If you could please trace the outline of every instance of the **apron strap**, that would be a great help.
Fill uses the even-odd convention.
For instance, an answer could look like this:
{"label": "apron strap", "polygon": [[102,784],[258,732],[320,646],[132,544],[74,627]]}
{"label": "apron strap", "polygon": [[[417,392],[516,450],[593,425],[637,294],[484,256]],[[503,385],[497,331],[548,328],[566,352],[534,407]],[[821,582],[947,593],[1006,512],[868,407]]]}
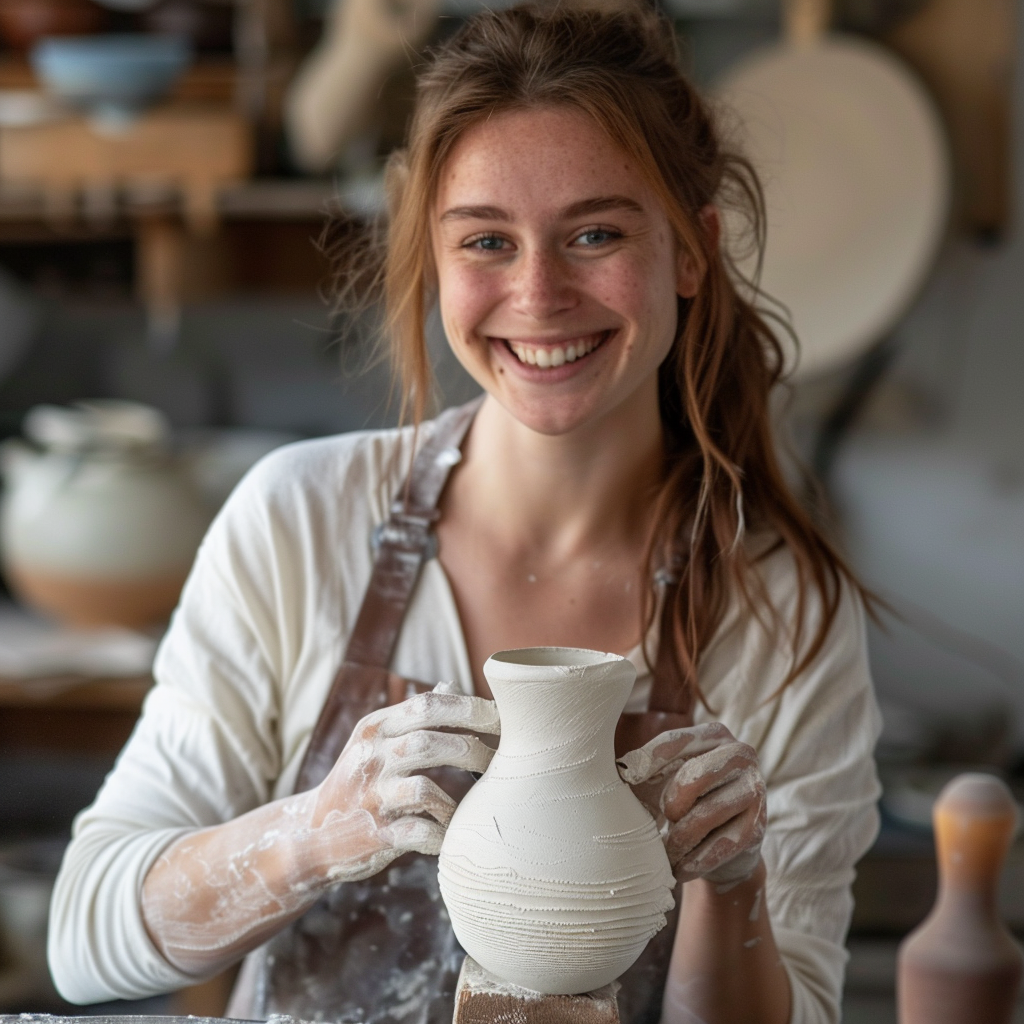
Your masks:
{"label": "apron strap", "polygon": [[370,580],[342,661],[314,730],[298,775],[296,793],[313,788],[326,777],[344,747],[358,719],[350,720],[355,712],[361,709],[360,717],[377,708],[405,698],[406,682],[388,671],[405,615],[424,562],[436,555],[437,545],[433,527],[438,517],[437,506],[451,470],[461,459],[460,446],[483,399],[478,399],[462,406],[444,411],[436,420],[430,436],[417,452],[408,477],[390,509],[389,518],[374,531],[373,539],[376,555]]}

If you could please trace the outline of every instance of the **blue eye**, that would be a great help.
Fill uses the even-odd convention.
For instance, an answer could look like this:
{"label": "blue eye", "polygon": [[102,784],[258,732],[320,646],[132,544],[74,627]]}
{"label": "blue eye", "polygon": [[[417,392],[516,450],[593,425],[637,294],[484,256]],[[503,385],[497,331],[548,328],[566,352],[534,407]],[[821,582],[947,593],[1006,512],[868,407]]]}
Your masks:
{"label": "blue eye", "polygon": [[501,251],[505,244],[505,240],[498,236],[494,235],[484,235],[472,239],[466,244],[468,248],[475,248],[487,251]]}
{"label": "blue eye", "polygon": [[606,229],[590,229],[578,235],[576,241],[587,247],[597,246],[611,241],[622,236],[617,232]]}

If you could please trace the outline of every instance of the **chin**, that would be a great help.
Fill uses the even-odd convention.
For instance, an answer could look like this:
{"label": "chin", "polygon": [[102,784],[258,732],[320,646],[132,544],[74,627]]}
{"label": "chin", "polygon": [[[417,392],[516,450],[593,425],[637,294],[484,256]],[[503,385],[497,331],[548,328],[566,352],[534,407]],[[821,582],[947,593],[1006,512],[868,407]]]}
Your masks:
{"label": "chin", "polygon": [[578,399],[574,401],[564,397],[546,401],[538,399],[526,400],[512,396],[494,394],[493,396],[508,414],[523,426],[539,434],[553,437],[569,435],[576,431],[587,427],[602,417],[594,402]]}

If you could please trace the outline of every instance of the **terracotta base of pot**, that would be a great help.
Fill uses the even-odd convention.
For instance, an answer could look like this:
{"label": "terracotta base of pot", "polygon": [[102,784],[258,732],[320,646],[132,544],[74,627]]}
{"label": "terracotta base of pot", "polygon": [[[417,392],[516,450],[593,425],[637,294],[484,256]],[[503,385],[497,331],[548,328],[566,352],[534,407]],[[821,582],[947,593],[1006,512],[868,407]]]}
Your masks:
{"label": "terracotta base of pot", "polygon": [[17,566],[7,565],[6,576],[17,596],[27,605],[74,627],[124,626],[130,628],[141,628],[166,621],[176,605],[187,574],[187,569],[155,576],[124,580],[65,576]]}

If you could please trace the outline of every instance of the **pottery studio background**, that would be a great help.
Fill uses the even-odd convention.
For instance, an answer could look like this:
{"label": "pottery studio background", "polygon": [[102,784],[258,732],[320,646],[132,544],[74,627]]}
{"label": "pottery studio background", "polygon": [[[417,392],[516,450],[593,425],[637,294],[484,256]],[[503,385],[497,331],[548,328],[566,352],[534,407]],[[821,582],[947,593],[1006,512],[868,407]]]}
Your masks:
{"label": "pottery studio background", "polygon": [[[885,784],[883,833],[858,877],[846,1020],[891,1021],[894,944],[925,915],[935,891],[928,814],[932,795],[962,765],[988,765],[1016,784],[1024,759],[1024,251],[1019,225],[1024,124],[1020,4],[1012,0],[836,0],[830,16],[843,50],[870,44],[882,70],[877,87],[910,96],[906,131],[871,107],[870,67],[830,60],[793,68],[779,41],[787,32],[777,0],[665,0],[698,81],[744,105],[775,201],[766,282],[790,307],[808,349],[780,421],[826,486],[836,529],[858,570],[904,617],[871,634],[873,668],[886,722],[879,755]],[[392,423],[387,369],[370,361],[369,325],[338,324],[323,301],[329,265],[315,243],[332,203],[368,215],[379,205],[381,160],[401,136],[412,83],[407,59],[380,58],[383,83],[326,159],[304,154],[288,112],[290,91],[324,25],[322,0],[165,0],[98,6],[91,0],[0,0],[0,435],[22,438],[30,408],[104,398],[142,403],[163,415],[138,429],[161,433],[204,495],[206,516],[251,460],[283,440]],[[6,590],[0,598],[0,1013],[59,1009],[42,957],[48,886],[75,811],[89,802],[137,713],[157,632],[108,632],[79,636],[16,603]],[[48,51],[40,35],[118,35],[100,64],[108,78],[68,101],[69,66],[90,56]],[[435,328],[432,337],[443,402],[455,403],[475,393]],[[223,1012],[217,984],[146,1005],[155,1012]],[[1003,911],[1024,932],[1024,847],[1014,847]],[[5,515],[31,475],[10,447],[4,459]],[[794,88],[827,104],[787,123],[780,98]],[[786,218],[787,187],[821,202],[813,218]],[[472,0],[447,0],[435,34],[450,32],[474,6]],[[171,530],[164,545],[192,543]],[[34,442],[53,442],[44,423]]]}

